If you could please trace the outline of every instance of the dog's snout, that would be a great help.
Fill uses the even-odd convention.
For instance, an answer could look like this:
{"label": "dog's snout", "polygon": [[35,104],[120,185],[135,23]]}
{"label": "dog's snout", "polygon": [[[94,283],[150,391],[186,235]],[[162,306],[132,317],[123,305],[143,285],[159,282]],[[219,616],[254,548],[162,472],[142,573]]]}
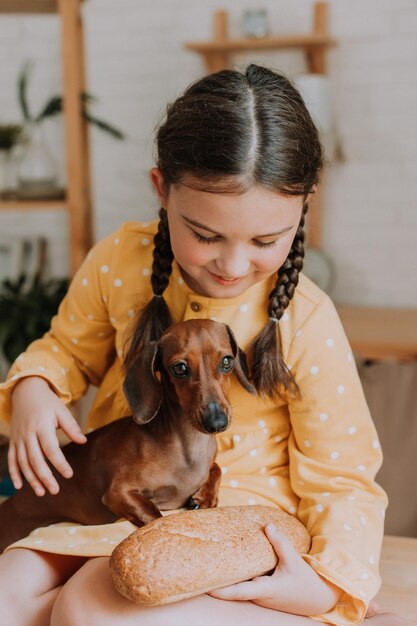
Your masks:
{"label": "dog's snout", "polygon": [[207,432],[211,434],[223,432],[228,426],[228,418],[225,412],[217,402],[212,401],[208,402],[206,410],[203,416],[203,424],[204,428]]}

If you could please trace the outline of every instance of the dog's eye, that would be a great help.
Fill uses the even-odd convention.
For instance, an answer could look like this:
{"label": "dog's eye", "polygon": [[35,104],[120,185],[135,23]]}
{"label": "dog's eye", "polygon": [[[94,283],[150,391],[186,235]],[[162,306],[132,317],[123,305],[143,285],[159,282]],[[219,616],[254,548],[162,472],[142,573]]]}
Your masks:
{"label": "dog's eye", "polygon": [[189,377],[190,373],[189,369],[186,364],[182,362],[178,362],[171,366],[171,371],[173,375],[179,378],[184,378]]}
{"label": "dog's eye", "polygon": [[220,367],[221,371],[226,372],[230,371],[233,367],[234,363],[234,358],[231,356],[226,356],[222,358],[221,365]]}

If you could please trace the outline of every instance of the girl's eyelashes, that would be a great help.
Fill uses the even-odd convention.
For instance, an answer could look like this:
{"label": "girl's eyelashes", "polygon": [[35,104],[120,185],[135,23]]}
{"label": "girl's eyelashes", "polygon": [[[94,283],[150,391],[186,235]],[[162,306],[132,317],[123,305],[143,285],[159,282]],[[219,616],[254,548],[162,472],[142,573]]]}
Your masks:
{"label": "girl's eyelashes", "polygon": [[257,240],[255,240],[253,241],[256,246],[260,248],[267,248],[272,247],[276,244],[278,240],[274,240],[270,242],[264,242]]}
{"label": "girl's eyelashes", "polygon": [[206,244],[212,243],[217,241],[221,238],[217,236],[210,237],[206,237],[201,235],[195,231],[191,229],[190,230],[192,234],[197,240],[198,241],[202,243],[208,243]]}
{"label": "girl's eyelashes", "polygon": [[[218,242],[222,238],[219,236],[207,237],[203,236],[190,228],[192,234],[199,242],[207,244]],[[277,240],[269,242],[264,242],[257,240],[253,240],[254,245],[260,248],[267,248],[272,247],[277,244]]]}

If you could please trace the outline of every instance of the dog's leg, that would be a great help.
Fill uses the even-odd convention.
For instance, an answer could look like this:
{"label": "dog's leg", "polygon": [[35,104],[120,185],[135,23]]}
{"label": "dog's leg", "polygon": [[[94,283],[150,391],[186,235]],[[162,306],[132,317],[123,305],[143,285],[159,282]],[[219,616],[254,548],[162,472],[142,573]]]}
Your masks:
{"label": "dog's leg", "polygon": [[109,508],[112,512],[118,516],[126,519],[139,527],[144,525],[157,518],[162,516],[157,506],[152,501],[138,493],[136,489],[131,489],[124,484],[113,481],[109,488],[102,498],[102,503]]}
{"label": "dog's leg", "polygon": [[211,467],[207,481],[202,485],[196,493],[191,496],[186,506],[191,509],[202,508],[212,508],[218,505],[218,494],[221,478],[221,468],[214,462]]}

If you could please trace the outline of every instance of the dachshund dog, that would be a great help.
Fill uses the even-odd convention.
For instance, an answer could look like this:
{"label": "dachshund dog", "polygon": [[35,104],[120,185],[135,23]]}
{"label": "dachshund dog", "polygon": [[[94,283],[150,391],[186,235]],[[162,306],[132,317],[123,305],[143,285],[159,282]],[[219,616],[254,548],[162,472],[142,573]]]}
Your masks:
{"label": "dachshund dog", "polygon": [[27,483],[0,506],[0,552],[36,528],[63,521],[70,521],[86,525],[111,523],[122,517],[139,527],[162,515],[159,511],[180,508],[207,508],[216,506],[221,474],[220,469],[214,462],[217,450],[215,435],[228,427],[231,417],[231,408],[227,397],[232,370],[242,386],[250,393],[257,394],[248,378],[245,358],[228,326],[211,320],[189,320],[168,327],[159,341],[147,343],[127,372],[123,388],[133,416],[121,418],[90,433],[85,445],[70,443],[62,449],[74,471],[71,479],[65,479],[51,467],[60,489],[56,495],[46,494],[39,499]]}

